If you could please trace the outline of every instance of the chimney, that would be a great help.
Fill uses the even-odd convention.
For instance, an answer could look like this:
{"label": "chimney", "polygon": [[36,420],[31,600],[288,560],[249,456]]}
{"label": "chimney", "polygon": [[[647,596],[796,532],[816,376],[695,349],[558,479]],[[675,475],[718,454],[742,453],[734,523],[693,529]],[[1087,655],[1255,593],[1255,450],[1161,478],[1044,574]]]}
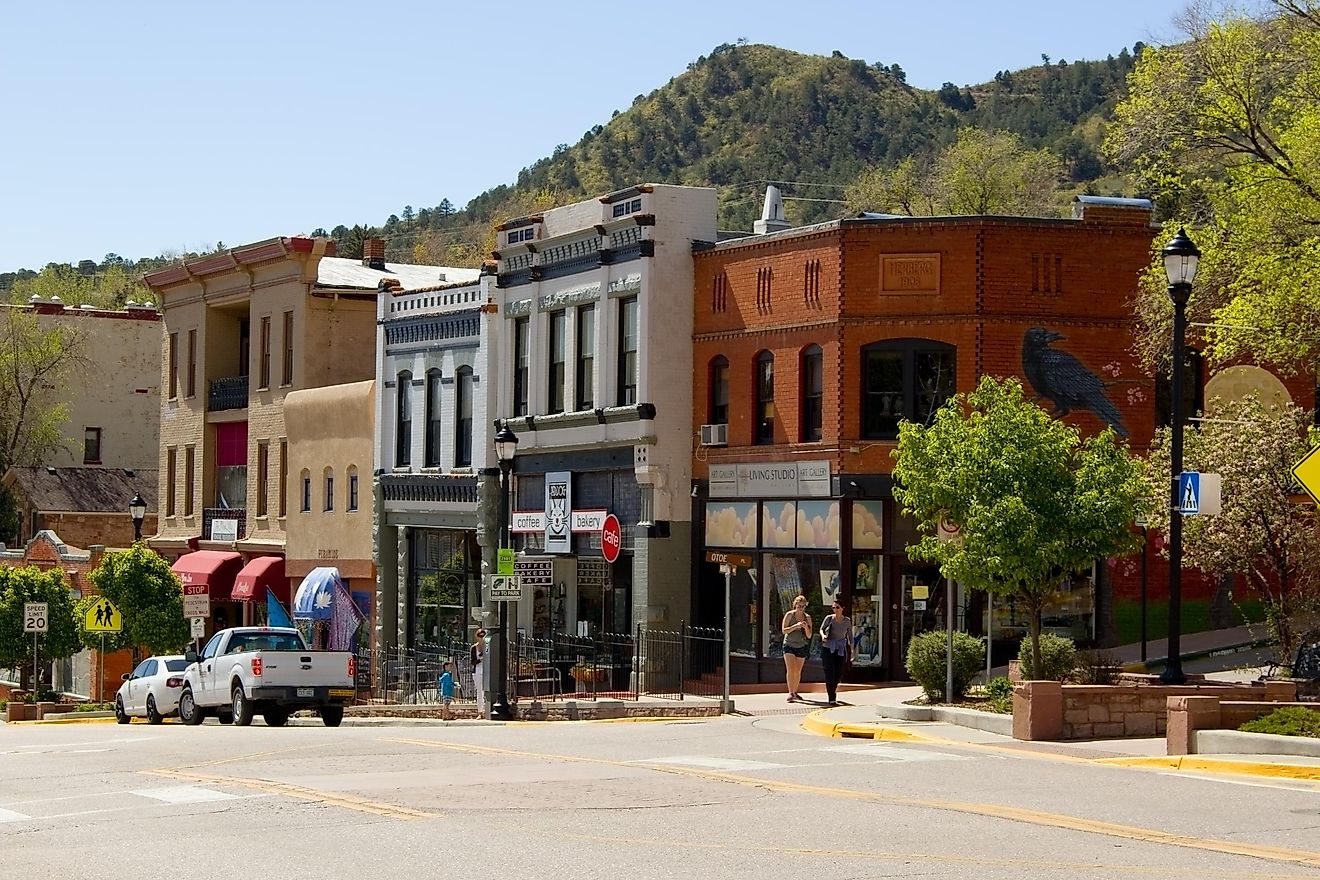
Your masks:
{"label": "chimney", "polygon": [[385,271],[385,244],[382,238],[369,237],[364,239],[362,265],[381,271]]}
{"label": "chimney", "polygon": [[783,204],[780,191],[775,185],[768,185],[761,218],[753,223],[754,231],[756,235],[763,235],[789,229],[791,225],[784,217]]}

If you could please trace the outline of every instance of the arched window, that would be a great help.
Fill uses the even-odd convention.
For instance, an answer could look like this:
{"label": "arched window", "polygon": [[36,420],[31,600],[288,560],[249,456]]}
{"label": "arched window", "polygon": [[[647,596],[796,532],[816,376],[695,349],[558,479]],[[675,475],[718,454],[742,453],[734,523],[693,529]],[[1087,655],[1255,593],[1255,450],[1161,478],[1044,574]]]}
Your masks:
{"label": "arched window", "polygon": [[410,465],[412,412],[412,372],[404,371],[398,374],[396,384],[396,444],[395,467],[406,467]]}
{"label": "arched window", "polygon": [[729,386],[729,362],[724,356],[719,355],[711,360],[709,367],[708,406],[708,424],[728,424]]}
{"label": "arched window", "polygon": [[426,372],[426,427],[424,461],[424,467],[439,467],[441,452],[441,370],[431,369]]}
{"label": "arched window", "polygon": [[895,439],[900,422],[906,420],[929,426],[936,412],[956,392],[956,348],[947,344],[923,339],[901,339],[872,344],[862,348],[861,432],[863,437],[875,439]]}
{"label": "arched window", "polygon": [[348,488],[346,510],[352,512],[358,510],[358,471],[355,465],[349,465],[347,469]]}
{"label": "arched window", "polygon": [[755,427],[754,441],[758,444],[770,444],[774,443],[775,427],[774,381],[774,354],[763,350],[757,357],[755,363],[755,407],[753,423]]}
{"label": "arched window", "polygon": [[823,402],[823,357],[821,348],[814,344],[809,346],[802,352],[800,366],[800,392],[801,396],[800,417],[800,441],[805,442],[816,442],[822,440]]}
{"label": "arched window", "polygon": [[455,428],[455,467],[469,466],[472,462],[472,429],[473,425],[472,404],[473,375],[471,367],[463,366],[458,369],[455,378],[456,397],[455,404],[456,417]]}
{"label": "arched window", "polygon": [[301,491],[300,508],[301,512],[309,512],[311,508],[311,501],[312,491],[310,470],[303,469],[300,476],[301,482]]}
{"label": "arched window", "polygon": [[324,506],[324,510],[328,512],[334,510],[334,473],[332,467],[326,467],[323,472]]}

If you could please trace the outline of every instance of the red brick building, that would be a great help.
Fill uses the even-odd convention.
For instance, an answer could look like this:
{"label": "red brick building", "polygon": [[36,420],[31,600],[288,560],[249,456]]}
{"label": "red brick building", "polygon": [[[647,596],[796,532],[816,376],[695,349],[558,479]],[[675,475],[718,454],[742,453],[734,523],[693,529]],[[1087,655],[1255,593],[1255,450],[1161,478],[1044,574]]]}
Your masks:
{"label": "red brick building", "polygon": [[[1082,197],[1069,220],[980,216],[928,218],[865,216],[806,227],[778,231],[722,242],[698,252],[695,260],[694,424],[704,426],[694,442],[694,533],[699,561],[714,549],[752,557],[733,579],[732,638],[735,682],[783,681],[779,622],[793,595],[803,591],[818,624],[836,594],[851,606],[858,633],[858,666],[876,678],[901,677],[904,648],[912,633],[944,625],[944,585],[935,569],[907,559],[903,548],[915,538],[914,523],[901,515],[891,498],[892,457],[899,419],[926,420],[950,394],[969,390],[985,375],[1019,377],[1041,403],[1090,434],[1110,422],[1140,451],[1151,439],[1156,417],[1156,387],[1131,356],[1132,304],[1140,274],[1149,264],[1154,230],[1146,201]],[[1112,622],[1108,569],[1100,566],[1067,579],[1045,617],[1045,627],[1084,642],[1104,642]],[[991,623],[997,664],[1024,631],[1027,619],[1010,606],[987,609],[983,592],[957,590],[958,625],[979,634]],[[693,579],[696,622],[717,625],[722,619],[723,577],[713,563],[699,562]]]}

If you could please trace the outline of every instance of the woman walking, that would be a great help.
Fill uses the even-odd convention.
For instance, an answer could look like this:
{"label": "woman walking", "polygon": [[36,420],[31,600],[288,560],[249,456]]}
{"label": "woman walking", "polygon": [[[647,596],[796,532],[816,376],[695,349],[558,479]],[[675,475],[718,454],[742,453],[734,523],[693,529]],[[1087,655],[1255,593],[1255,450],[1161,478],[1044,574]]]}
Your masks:
{"label": "woman walking", "polygon": [[832,613],[826,617],[822,623],[820,633],[822,642],[821,651],[829,705],[837,705],[837,688],[840,681],[846,664],[852,661],[853,644],[851,619],[845,615],[841,601],[835,600],[832,606]]}
{"label": "woman walking", "polygon": [[788,701],[793,702],[801,699],[798,691],[801,681],[802,670],[810,649],[811,635],[813,631],[811,618],[805,611],[807,600],[803,595],[797,595],[793,601],[791,610],[786,613],[781,623],[781,631],[783,635],[783,650],[788,691]]}

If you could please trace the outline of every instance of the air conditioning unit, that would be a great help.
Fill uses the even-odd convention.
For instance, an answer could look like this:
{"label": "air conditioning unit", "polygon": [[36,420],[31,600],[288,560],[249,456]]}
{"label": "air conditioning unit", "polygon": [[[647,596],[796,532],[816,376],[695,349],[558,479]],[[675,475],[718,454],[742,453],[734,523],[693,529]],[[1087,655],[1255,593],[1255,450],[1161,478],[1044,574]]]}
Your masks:
{"label": "air conditioning unit", "polygon": [[701,446],[727,446],[728,442],[728,424],[707,424],[700,427]]}

